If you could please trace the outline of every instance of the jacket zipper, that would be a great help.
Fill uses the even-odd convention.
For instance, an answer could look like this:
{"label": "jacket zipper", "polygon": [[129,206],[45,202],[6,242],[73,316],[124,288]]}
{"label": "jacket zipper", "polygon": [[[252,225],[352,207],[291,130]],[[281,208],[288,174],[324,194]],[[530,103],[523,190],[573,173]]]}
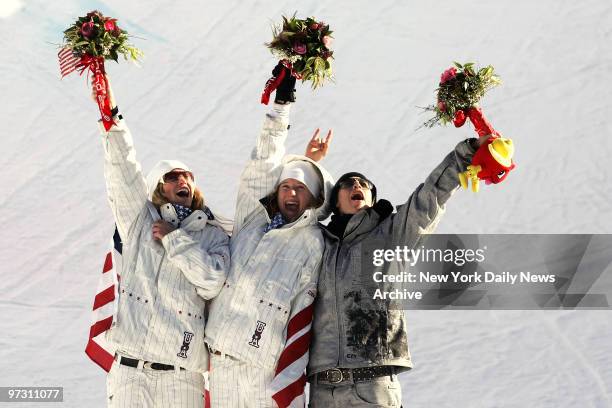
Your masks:
{"label": "jacket zipper", "polygon": [[340,362],[340,356],[341,342],[342,336],[340,328],[340,319],[343,317],[338,314],[340,308],[338,304],[339,298],[337,291],[337,281],[336,276],[339,257],[339,254],[341,250],[341,241],[338,240],[338,249],[336,250],[334,268],[333,278],[334,284],[334,289],[335,303],[334,301],[335,309],[335,315],[337,316],[336,323],[338,336],[337,351],[337,365],[339,368]]}

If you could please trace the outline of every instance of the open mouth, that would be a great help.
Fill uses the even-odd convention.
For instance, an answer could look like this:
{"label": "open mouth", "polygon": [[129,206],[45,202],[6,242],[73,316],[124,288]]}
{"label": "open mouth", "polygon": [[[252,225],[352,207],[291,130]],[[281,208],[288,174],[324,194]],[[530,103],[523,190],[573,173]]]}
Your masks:
{"label": "open mouth", "polygon": [[176,194],[179,197],[184,198],[188,198],[189,196],[189,189],[187,188],[182,188],[178,190]]}
{"label": "open mouth", "polygon": [[299,203],[296,201],[289,201],[285,202],[285,208],[290,211],[297,211],[299,208]]}
{"label": "open mouth", "polygon": [[356,191],[352,193],[350,197],[351,200],[363,201],[364,200],[364,196],[362,192],[360,191]]}

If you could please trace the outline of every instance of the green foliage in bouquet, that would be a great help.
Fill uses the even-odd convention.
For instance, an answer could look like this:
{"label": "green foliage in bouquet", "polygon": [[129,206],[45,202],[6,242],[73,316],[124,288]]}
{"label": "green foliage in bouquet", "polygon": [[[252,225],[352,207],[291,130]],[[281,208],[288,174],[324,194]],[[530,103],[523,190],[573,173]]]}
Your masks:
{"label": "green foliage in bouquet", "polygon": [[119,28],[114,18],[106,17],[98,11],[92,11],[83,17],[79,17],[76,22],[64,31],[64,42],[63,47],[68,47],[73,51],[74,55],[79,57],[86,54],[96,57],[117,61],[119,54],[122,54],[126,60],[132,60],[136,61],[143,55],[142,51],[127,42],[129,36],[126,31]]}
{"label": "green foliage in bouquet", "polygon": [[330,48],[333,37],[328,25],[313,18],[299,19],[294,15],[289,19],[283,16],[283,25],[273,27],[273,40],[266,45],[277,58],[289,60],[292,64],[293,69],[303,81],[312,81],[312,88],[320,87],[325,79],[332,79],[332,70],[330,61],[333,57],[333,52]]}
{"label": "green foliage in bouquet", "polygon": [[473,63],[461,64],[454,61],[454,66],[448,69],[442,73],[438,89],[436,90],[437,98],[437,104],[426,107],[424,110],[434,112],[435,116],[424,123],[424,127],[432,127],[438,124],[445,125],[453,121],[456,112],[469,109],[470,107],[477,106],[480,100],[488,90],[500,84],[501,81],[494,71],[494,67],[490,65],[480,69],[476,70]]}

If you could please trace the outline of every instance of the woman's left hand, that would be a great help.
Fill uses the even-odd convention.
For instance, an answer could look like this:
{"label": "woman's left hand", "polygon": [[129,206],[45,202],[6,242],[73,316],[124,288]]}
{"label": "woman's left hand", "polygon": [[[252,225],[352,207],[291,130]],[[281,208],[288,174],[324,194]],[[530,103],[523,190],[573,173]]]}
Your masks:
{"label": "woman's left hand", "polygon": [[174,226],[163,220],[160,220],[153,223],[152,231],[152,235],[155,240],[161,241],[164,236],[176,229]]}

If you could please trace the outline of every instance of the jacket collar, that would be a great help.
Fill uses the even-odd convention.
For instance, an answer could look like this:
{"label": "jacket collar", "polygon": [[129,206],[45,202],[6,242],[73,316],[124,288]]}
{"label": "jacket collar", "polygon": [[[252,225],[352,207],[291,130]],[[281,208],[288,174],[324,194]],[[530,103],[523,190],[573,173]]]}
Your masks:
{"label": "jacket collar", "polygon": [[343,231],[343,235],[339,236],[334,233],[333,228],[330,230],[329,226],[323,228],[328,236],[336,240],[340,240],[349,244],[354,241],[359,237],[370,232],[393,213],[393,207],[389,201],[385,200],[378,200],[373,207],[366,208],[359,211],[350,218]]}
{"label": "jacket collar", "polygon": [[198,231],[204,229],[208,221],[208,217],[202,209],[196,210],[181,222],[180,222],[174,206],[169,203],[166,203],[160,207],[160,212],[161,218],[172,225],[177,228],[179,227],[187,231]]}
{"label": "jacket collar", "polygon": [[296,220],[290,223],[285,224],[281,229],[288,228],[299,228],[311,225],[316,225],[318,221],[318,217],[317,210],[313,208],[305,210],[303,214]]}

